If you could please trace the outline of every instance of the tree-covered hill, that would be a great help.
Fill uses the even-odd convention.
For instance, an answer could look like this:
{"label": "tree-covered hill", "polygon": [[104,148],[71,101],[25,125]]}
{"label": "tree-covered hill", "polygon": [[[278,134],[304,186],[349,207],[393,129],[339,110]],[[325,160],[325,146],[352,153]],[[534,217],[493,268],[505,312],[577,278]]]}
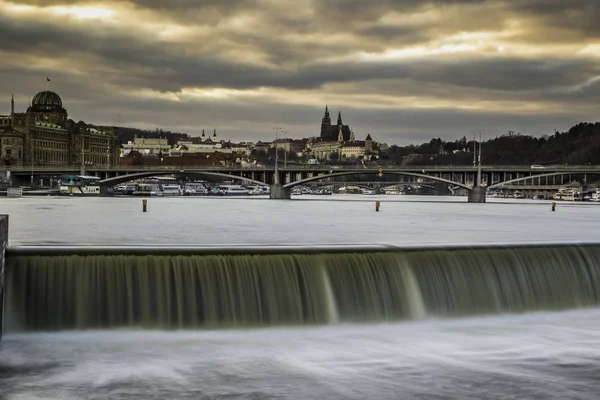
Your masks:
{"label": "tree-covered hill", "polygon": [[[595,123],[580,123],[563,133],[556,132],[552,135],[545,135],[541,137],[532,137],[511,131],[495,138],[482,142],[482,164],[487,165],[549,165],[566,164],[573,165],[600,164],[600,122]],[[400,165],[467,165],[473,163],[473,141],[465,137],[452,142],[446,142],[438,138],[422,145],[398,146],[392,146],[386,158],[388,162]]]}

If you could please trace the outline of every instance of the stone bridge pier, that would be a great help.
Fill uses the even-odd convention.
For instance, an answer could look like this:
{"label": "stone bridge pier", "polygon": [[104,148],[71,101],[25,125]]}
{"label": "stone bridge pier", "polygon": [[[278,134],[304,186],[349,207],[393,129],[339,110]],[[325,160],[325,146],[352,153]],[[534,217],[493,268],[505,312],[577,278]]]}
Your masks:
{"label": "stone bridge pier", "polygon": [[285,186],[277,183],[275,184],[270,185],[270,199],[289,200],[291,199],[291,188]]}
{"label": "stone bridge pier", "polygon": [[484,187],[478,186],[474,186],[468,193],[468,202],[471,203],[485,203],[486,201],[486,188]]}

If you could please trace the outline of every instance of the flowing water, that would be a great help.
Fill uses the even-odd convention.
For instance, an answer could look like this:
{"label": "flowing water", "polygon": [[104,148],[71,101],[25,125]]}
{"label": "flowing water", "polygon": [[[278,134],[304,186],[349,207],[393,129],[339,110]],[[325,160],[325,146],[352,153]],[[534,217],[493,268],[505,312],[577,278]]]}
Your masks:
{"label": "flowing water", "polygon": [[[0,398],[103,398],[408,399],[512,399],[516,398],[595,399],[600,391],[600,308],[600,245],[555,244],[593,242],[600,234],[596,221],[600,207],[561,204],[553,214],[546,203],[491,204],[384,202],[380,213],[373,212],[371,201],[336,201],[335,197],[328,201],[274,202],[250,199],[152,199],[150,212],[143,215],[131,199],[45,199],[3,200],[1,211],[11,214],[11,244],[287,244],[310,246],[317,244],[386,243],[404,245],[402,249],[344,252],[242,251],[237,254],[133,254],[113,249],[105,254],[12,254],[7,261],[7,334],[0,344]],[[426,248],[432,244],[458,243],[458,247]],[[555,242],[526,246],[523,242]]]}

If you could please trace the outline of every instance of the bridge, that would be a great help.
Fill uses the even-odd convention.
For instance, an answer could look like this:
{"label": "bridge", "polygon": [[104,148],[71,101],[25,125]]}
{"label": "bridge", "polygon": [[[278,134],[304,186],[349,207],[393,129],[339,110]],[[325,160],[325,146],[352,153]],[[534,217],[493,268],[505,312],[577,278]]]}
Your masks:
{"label": "bridge", "polygon": [[485,202],[486,189],[499,189],[508,185],[512,188],[527,183],[541,187],[555,187],[567,184],[577,180],[584,182],[600,181],[600,165],[569,166],[565,165],[541,167],[537,166],[472,166],[415,166],[401,167],[393,165],[371,166],[294,165],[283,167],[267,167],[211,166],[207,167],[189,166],[142,166],[88,167],[83,172],[78,166],[64,167],[0,167],[0,173],[9,171],[14,184],[26,184],[31,181],[52,177],[56,178],[63,174],[84,174],[101,177],[100,185],[103,193],[108,193],[108,189],[116,185],[137,179],[165,175],[174,175],[204,178],[209,177],[234,180],[255,184],[271,186],[271,199],[289,199],[293,187],[315,182],[332,181],[337,177],[368,176],[372,182],[388,183],[387,177],[392,176],[411,177],[415,183],[420,179],[442,182],[456,189],[462,189],[468,192],[468,202]]}

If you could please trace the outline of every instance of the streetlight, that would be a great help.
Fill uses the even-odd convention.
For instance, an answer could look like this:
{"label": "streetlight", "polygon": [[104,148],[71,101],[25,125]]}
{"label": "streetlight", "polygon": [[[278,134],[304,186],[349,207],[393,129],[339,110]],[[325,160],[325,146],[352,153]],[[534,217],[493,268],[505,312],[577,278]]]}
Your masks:
{"label": "streetlight", "polygon": [[279,184],[278,162],[278,146],[277,148],[278,132],[283,128],[278,127],[274,127],[275,131],[275,143],[274,141],[275,149],[275,169],[274,174],[275,172],[274,179],[274,184]]}
{"label": "streetlight", "polygon": [[[477,175],[477,186],[481,186],[481,177],[482,173],[481,168],[481,164],[482,142],[482,131],[485,129],[476,129],[472,131],[471,131],[474,135],[474,166],[478,166]],[[476,146],[476,134],[479,133],[479,151],[477,155]]]}
{"label": "streetlight", "polygon": [[288,131],[283,131],[283,132],[285,136],[284,153],[284,168],[288,167],[287,166],[287,137]]}

